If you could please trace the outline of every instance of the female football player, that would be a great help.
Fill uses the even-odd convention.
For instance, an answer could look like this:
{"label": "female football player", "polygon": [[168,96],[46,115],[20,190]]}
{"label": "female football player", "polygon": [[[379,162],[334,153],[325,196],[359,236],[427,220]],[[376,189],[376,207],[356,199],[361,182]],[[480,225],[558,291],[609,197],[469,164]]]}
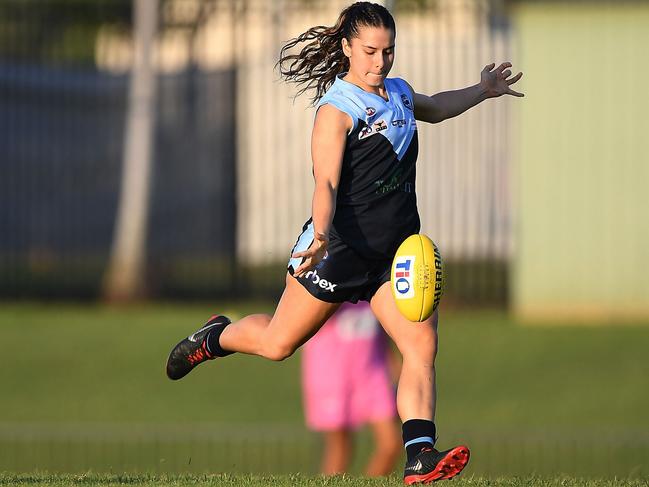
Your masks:
{"label": "female football player", "polygon": [[[484,100],[505,95],[524,96],[509,87],[521,78],[522,72],[512,76],[509,63],[485,65],[477,85],[429,96],[416,92],[404,79],[387,77],[394,60],[396,30],[393,17],[383,6],[367,2],[357,2],[342,11],[334,27],[315,26],[286,44],[281,51],[279,65],[282,76],[303,86],[298,93],[313,88],[316,108],[311,147],[315,183],[311,218],[306,222],[291,253],[284,291],[273,316],[254,314],[233,323],[225,316],[213,316],[204,326],[174,347],[167,362],[167,375],[176,381],[202,362],[236,352],[258,355],[275,361],[287,358],[313,335],[343,302],[369,301],[374,313],[403,356],[396,401],[407,455],[403,481],[408,484],[452,478],[462,470],[470,458],[468,447],[460,446],[443,451],[435,449],[436,432],[434,420],[436,398],[434,365],[437,348],[437,312],[425,322],[414,324],[399,313],[390,289],[390,268],[396,249],[405,238],[420,231],[420,223],[415,196],[415,165],[418,149],[416,121],[437,123],[460,114]],[[296,53],[289,51],[297,45],[304,46]]]}

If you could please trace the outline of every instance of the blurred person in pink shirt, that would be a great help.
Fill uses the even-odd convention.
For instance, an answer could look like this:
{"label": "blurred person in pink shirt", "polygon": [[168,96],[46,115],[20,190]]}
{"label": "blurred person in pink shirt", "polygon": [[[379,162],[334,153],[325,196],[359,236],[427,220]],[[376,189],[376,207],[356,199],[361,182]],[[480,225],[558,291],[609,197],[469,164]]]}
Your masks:
{"label": "blurred person in pink shirt", "polygon": [[392,374],[399,365],[394,361],[398,360],[389,345],[387,337],[374,316],[368,303],[360,301],[357,305],[345,303],[305,345],[302,354],[302,382],[306,424],[310,429],[323,433],[324,447],[321,468],[322,474],[331,475],[347,471],[353,454],[354,431],[365,425],[371,426],[374,440],[374,450],[365,469],[366,475],[376,477],[390,474],[401,454],[401,439],[396,417],[396,402],[395,391],[391,377],[398,377],[398,373]]}

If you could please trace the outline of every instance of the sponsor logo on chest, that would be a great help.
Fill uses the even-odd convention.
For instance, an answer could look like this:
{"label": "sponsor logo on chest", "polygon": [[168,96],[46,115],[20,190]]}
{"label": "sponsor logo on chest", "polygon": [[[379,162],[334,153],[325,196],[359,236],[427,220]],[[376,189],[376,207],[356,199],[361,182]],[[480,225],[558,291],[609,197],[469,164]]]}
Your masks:
{"label": "sponsor logo on chest", "polygon": [[365,127],[359,132],[358,140],[362,140],[374,134],[386,130],[388,127],[386,121],[382,119],[377,121],[372,124]]}

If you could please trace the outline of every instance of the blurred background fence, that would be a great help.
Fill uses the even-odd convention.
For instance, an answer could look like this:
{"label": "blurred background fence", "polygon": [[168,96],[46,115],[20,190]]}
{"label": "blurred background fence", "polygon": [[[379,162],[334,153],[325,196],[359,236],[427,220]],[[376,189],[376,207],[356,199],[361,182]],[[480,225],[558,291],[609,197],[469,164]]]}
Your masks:
{"label": "blurred background fence", "polygon": [[[60,1],[4,2],[0,8],[0,28],[3,41],[0,69],[1,176],[0,181],[1,216],[0,223],[0,292],[5,296],[88,298],[98,297],[113,238],[120,188],[124,134],[128,104],[128,71],[106,69],[100,65],[100,39],[105,30],[130,36],[131,10],[129,1]],[[219,280],[218,289],[224,290],[233,273],[235,252],[235,176],[234,69],[230,67],[212,70],[184,69],[158,75],[155,132],[155,162],[148,227],[147,249],[149,294],[158,294],[156,283],[162,283],[160,294],[182,293],[182,286],[191,279],[180,272],[167,279],[169,271],[192,259],[201,258],[203,281],[193,287],[212,291]]]}
{"label": "blurred background fence", "polygon": [[[333,23],[346,2],[199,0],[164,0],[159,3],[159,23],[153,49],[156,86],[150,207],[145,219],[144,281],[140,294],[169,298],[196,297],[274,296],[281,290],[286,256],[310,212],[312,181],[309,148],[313,111],[306,96],[293,100],[296,88],[279,81],[275,65],[282,43],[313,25]],[[128,88],[133,49],[131,1],[123,0],[29,0],[3,2],[0,8],[0,129],[0,206],[0,295],[7,297],[45,297],[92,298],[100,296],[116,231],[129,103]],[[497,105],[479,107],[460,119],[433,127],[420,126],[418,193],[423,229],[439,243],[447,260],[449,303],[505,305],[507,294],[507,269],[513,247],[510,164],[509,99]],[[417,90],[430,93],[476,83],[482,65],[511,57],[510,26],[503,10],[486,1],[412,1],[393,4],[398,26],[397,59],[391,75],[406,77]]]}

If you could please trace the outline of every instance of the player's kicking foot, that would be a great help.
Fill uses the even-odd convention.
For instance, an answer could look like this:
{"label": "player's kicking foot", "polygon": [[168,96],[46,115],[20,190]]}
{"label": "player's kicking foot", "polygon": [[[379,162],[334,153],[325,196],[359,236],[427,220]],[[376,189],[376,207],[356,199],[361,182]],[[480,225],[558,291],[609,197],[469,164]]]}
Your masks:
{"label": "player's kicking foot", "polygon": [[170,353],[167,361],[166,370],[167,376],[173,380],[178,380],[188,374],[191,370],[202,362],[216,358],[209,350],[207,346],[207,336],[210,331],[218,327],[223,327],[229,324],[230,320],[224,316],[212,316],[204,326],[188,337],[177,344]]}
{"label": "player's kicking foot", "polygon": [[452,449],[440,452],[432,448],[423,448],[419,454],[406,463],[404,474],[404,483],[408,485],[419,483],[425,484],[439,480],[450,479],[454,477],[460,473],[468,463],[470,454],[468,447],[464,446],[459,446]]}

